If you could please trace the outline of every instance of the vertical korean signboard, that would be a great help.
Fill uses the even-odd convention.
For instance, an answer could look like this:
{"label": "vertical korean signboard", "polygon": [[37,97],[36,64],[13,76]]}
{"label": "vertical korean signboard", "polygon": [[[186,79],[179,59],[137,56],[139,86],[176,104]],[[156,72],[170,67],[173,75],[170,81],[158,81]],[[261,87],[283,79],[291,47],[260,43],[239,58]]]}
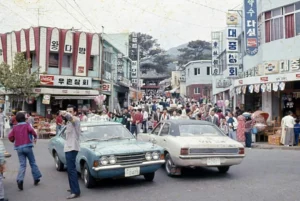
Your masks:
{"label": "vertical korean signboard", "polygon": [[123,79],[123,54],[119,53],[118,55],[117,64],[117,77],[118,81],[122,81]]}
{"label": "vertical korean signboard", "polygon": [[245,32],[246,50],[247,54],[252,56],[257,54],[258,50],[258,45],[257,18],[257,1],[255,0],[244,0],[244,10],[245,20],[244,24],[245,28]]}
{"label": "vertical korean signboard", "polygon": [[220,53],[221,47],[221,43],[222,33],[220,32],[212,32],[212,75],[218,75],[220,73],[219,70],[219,58],[218,58]]}

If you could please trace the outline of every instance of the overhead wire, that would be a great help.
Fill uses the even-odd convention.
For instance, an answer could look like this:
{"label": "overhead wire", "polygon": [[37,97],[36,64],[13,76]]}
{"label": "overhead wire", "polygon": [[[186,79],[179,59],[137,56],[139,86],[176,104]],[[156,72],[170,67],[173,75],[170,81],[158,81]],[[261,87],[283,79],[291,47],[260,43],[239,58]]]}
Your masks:
{"label": "overhead wire", "polygon": [[217,8],[215,8],[204,4],[191,0],[185,0],[187,1],[194,4],[199,5],[199,6],[208,8],[214,11],[218,11],[221,12],[226,13],[228,12]]}
{"label": "overhead wire", "polygon": [[13,10],[2,3],[0,1],[0,5],[5,8],[9,10],[16,15],[28,22],[29,24],[34,25],[34,23],[22,16],[18,13]]}
{"label": "overhead wire", "polygon": [[91,30],[87,27],[75,17],[74,16],[74,15],[69,12],[58,0],[55,1],[69,14],[69,15],[84,27],[88,30],[90,31]]}
{"label": "overhead wire", "polygon": [[139,7],[132,3],[126,0],[123,0],[126,2],[134,7],[134,8],[142,10],[144,12],[146,12],[153,15],[158,17],[161,18],[171,21],[178,22],[176,23],[181,23],[186,25],[187,24],[194,26],[200,27],[203,28],[220,28],[222,27],[217,27],[205,26],[198,24],[182,21],[168,17],[167,17],[160,15],[159,15],[144,8]]}

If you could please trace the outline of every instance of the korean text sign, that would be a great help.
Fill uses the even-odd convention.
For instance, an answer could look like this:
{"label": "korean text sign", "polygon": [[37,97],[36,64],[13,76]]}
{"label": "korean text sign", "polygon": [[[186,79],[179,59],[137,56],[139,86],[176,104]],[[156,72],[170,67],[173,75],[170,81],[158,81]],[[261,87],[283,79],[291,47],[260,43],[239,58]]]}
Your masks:
{"label": "korean text sign", "polygon": [[246,47],[246,51],[248,55],[256,55],[258,51],[258,40],[257,21],[257,1],[255,0],[244,0],[244,6],[245,12],[244,10],[245,20],[244,24],[245,26],[245,31]]}
{"label": "korean text sign", "polygon": [[40,75],[40,85],[43,86],[57,86],[70,87],[87,88],[91,88],[92,86],[92,82],[91,78],[87,77],[81,77],[67,76],[49,75]]}

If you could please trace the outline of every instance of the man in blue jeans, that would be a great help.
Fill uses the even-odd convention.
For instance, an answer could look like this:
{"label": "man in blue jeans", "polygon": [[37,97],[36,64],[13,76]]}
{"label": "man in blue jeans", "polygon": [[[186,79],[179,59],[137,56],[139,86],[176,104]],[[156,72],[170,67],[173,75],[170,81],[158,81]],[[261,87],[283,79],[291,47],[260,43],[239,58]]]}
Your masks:
{"label": "man in blue jeans", "polygon": [[28,159],[32,170],[32,174],[34,181],[34,185],[38,185],[42,176],[40,171],[36,163],[34,155],[32,148],[33,148],[33,143],[36,143],[37,135],[31,125],[25,122],[26,121],[25,114],[22,112],[18,112],[16,115],[16,120],[18,124],[14,126],[10,133],[8,137],[10,141],[14,143],[15,150],[17,151],[18,156],[20,164],[19,171],[17,177],[17,182],[19,190],[23,190],[23,183],[25,175],[26,169],[26,158]]}
{"label": "man in blue jeans", "polygon": [[70,190],[68,190],[71,194],[66,198],[68,199],[72,199],[76,198],[80,196],[80,189],[78,181],[78,177],[76,167],[76,159],[78,152],[80,149],[79,139],[81,131],[80,124],[80,119],[74,115],[76,115],[76,107],[72,105],[68,105],[67,110],[67,112],[62,112],[62,116],[66,118],[67,122],[66,129],[66,139],[64,149],[66,159],[68,176],[69,182]]}

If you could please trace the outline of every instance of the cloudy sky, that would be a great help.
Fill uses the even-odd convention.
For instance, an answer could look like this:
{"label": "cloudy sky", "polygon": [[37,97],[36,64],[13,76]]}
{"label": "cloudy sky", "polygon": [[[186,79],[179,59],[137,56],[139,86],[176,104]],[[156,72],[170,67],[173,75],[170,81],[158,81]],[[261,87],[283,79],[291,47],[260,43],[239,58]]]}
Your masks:
{"label": "cloudy sky", "polygon": [[0,0],[0,21],[1,33],[39,25],[42,26],[55,26],[61,28],[75,28],[84,31],[97,32],[101,32],[103,25],[105,33],[131,32],[133,31],[146,33],[151,35],[156,38],[163,48],[167,49],[196,39],[209,40],[211,31],[220,30],[226,26],[226,10],[240,8],[242,4],[243,0]]}

